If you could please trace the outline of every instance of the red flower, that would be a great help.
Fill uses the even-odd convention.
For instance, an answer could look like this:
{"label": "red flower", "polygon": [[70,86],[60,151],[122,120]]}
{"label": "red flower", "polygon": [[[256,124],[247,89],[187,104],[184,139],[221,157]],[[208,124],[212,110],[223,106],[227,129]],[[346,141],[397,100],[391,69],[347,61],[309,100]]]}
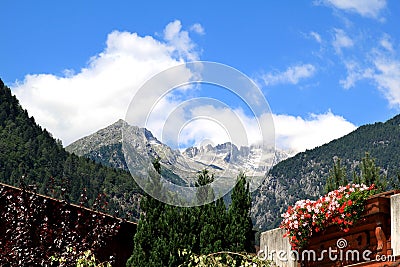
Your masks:
{"label": "red flower", "polygon": [[[287,212],[281,216],[285,218],[280,227],[287,229],[287,233],[283,236],[289,236],[293,247],[301,248],[307,244],[308,238],[312,236],[313,232],[317,233],[326,227],[333,224],[339,225],[344,232],[348,232],[350,227],[359,216],[362,210],[358,209],[373,191],[367,192],[376,186],[372,184],[369,188],[364,185],[349,184],[345,187],[341,187],[337,190],[331,192],[315,201],[307,200],[298,201],[294,206],[289,206]],[[342,196],[346,196],[352,197],[354,193],[355,201]]]}
{"label": "red flower", "polygon": [[285,233],[283,236],[283,238],[287,237],[288,235],[288,233]]}
{"label": "red flower", "polygon": [[342,213],[340,214],[344,213],[344,211],[345,205],[342,205],[339,209],[339,213]]}
{"label": "red flower", "polygon": [[373,184],[367,189],[370,190],[375,189],[375,184]]}

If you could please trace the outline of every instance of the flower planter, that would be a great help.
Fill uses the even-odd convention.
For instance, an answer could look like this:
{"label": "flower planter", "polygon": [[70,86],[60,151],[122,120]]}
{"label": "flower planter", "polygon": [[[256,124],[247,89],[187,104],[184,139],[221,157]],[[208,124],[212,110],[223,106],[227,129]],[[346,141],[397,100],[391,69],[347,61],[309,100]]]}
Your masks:
{"label": "flower planter", "polygon": [[299,259],[298,266],[308,266],[306,267],[316,266],[320,267],[327,266],[345,266],[353,264],[375,260],[377,255],[391,255],[390,236],[390,196],[400,191],[391,191],[371,196],[365,203],[365,209],[359,221],[350,228],[348,232],[342,231],[338,226],[334,225],[328,227],[323,231],[318,233],[314,233],[310,239],[308,245],[299,251]]}

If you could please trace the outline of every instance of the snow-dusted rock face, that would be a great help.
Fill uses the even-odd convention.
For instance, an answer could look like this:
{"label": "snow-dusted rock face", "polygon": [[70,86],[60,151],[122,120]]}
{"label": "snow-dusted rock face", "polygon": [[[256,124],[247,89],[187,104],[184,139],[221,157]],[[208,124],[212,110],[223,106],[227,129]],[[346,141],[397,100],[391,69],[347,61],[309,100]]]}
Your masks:
{"label": "snow-dusted rock face", "polygon": [[[201,147],[189,147],[182,151],[173,149],[159,141],[149,130],[135,126],[126,126],[129,128],[123,132],[128,135],[124,137],[129,140],[130,144],[134,146],[136,155],[138,164],[148,164],[156,157],[160,158],[162,166],[188,183],[192,183],[197,176],[197,172],[205,168],[217,176],[230,177],[236,177],[239,172],[242,171],[251,176],[265,176],[266,172],[276,163],[291,156],[283,150],[264,150],[256,146],[243,146],[239,148],[230,142],[213,146],[209,144]],[[120,120],[115,123],[90,135],[78,140],[65,148],[76,155],[91,157],[94,160],[113,167],[127,169],[122,150],[122,130],[125,124],[124,120]]]}

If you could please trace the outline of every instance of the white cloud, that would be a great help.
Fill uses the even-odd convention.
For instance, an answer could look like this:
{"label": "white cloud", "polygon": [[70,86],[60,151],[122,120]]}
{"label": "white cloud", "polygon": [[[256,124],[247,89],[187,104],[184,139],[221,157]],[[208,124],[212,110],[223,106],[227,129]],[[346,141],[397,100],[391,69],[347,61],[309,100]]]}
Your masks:
{"label": "white cloud", "polygon": [[[264,125],[265,123],[272,122],[272,117],[268,120],[262,117],[258,118],[245,114],[241,108],[233,109],[228,105],[223,103],[218,100],[199,98],[195,98],[191,101],[179,103],[170,102],[166,97],[161,100],[157,106],[155,106],[154,112],[150,114],[147,127],[155,131],[152,133],[161,138],[161,141],[175,147],[179,145],[184,147],[191,145],[198,146],[206,141],[210,141],[215,145],[227,142],[231,142],[239,146],[248,146],[254,144],[260,144],[263,140],[263,134],[260,127],[271,129],[270,125]],[[266,134],[265,138],[271,138],[271,135]]]}
{"label": "white cloud", "polygon": [[[286,115],[273,115],[273,119],[275,131],[276,148],[285,149],[294,152],[301,152],[324,144],[341,137],[355,130],[356,126],[346,120],[342,116],[334,115],[330,110],[326,113],[322,114],[313,114],[307,119]],[[210,107],[202,107],[194,113],[203,114],[206,110],[210,118],[214,118],[214,120],[207,119],[195,121],[187,126],[182,137],[181,141],[189,143],[189,140],[211,140],[213,144],[218,144],[234,140],[239,140],[235,144],[239,145],[259,144],[264,139],[271,136],[263,137],[258,128],[258,118],[252,118],[247,116],[240,110],[235,110],[221,109]]]}
{"label": "white cloud", "polygon": [[361,61],[358,62],[354,60],[344,62],[347,71],[347,75],[345,79],[340,80],[340,84],[346,89],[354,87],[356,82],[362,80],[368,80],[373,83],[388,101],[391,107],[400,108],[400,60],[394,48],[394,46],[389,35],[385,34],[379,42],[379,46],[371,50],[365,57],[367,59],[365,62]]}
{"label": "white cloud", "polygon": [[311,149],[329,142],[345,135],[356,129],[354,125],[346,120],[342,117],[334,114],[329,110],[326,114],[311,114],[310,118],[306,119],[288,115],[274,115],[274,119],[276,136],[277,147],[293,150],[296,152],[301,152],[307,149]]}
{"label": "white cloud", "polygon": [[388,51],[390,52],[394,52],[393,44],[392,44],[390,36],[388,34],[384,34],[384,36],[382,37],[380,41],[380,45]]}
{"label": "white cloud", "polygon": [[[172,123],[171,126],[175,127],[178,125],[184,125],[180,135],[181,139],[180,141],[184,144],[189,144],[194,141],[194,145],[199,145],[205,141],[208,140],[215,145],[227,142],[231,142],[239,146],[247,146],[251,143],[255,143],[256,139],[248,138],[250,134],[249,130],[252,129],[251,125],[246,124],[240,118],[236,112],[228,107],[217,107],[210,105],[205,105],[194,108],[191,112],[190,116],[195,119],[189,121],[189,123],[181,123],[183,124]],[[251,119],[246,116],[243,117],[247,120]],[[175,137],[173,134],[171,137]]]}
{"label": "white cloud", "polygon": [[205,31],[201,24],[197,23],[193,24],[190,28],[190,30],[198,34],[203,35],[205,34]]}
{"label": "white cloud", "polygon": [[372,78],[374,74],[374,70],[371,68],[363,68],[360,64],[353,60],[349,60],[349,61],[344,62],[346,68],[347,74],[346,78],[339,81],[343,88],[348,89],[349,89],[355,86],[356,82],[363,79],[368,79]]}
{"label": "white cloud", "polygon": [[[228,107],[215,106],[210,104],[198,106],[189,111],[182,109],[177,112],[176,107],[172,105],[168,108],[163,108],[164,112],[169,119],[168,123],[163,124],[164,120],[152,121],[150,127],[160,131],[156,134],[159,136],[163,135],[163,141],[170,143],[179,143],[185,147],[185,145],[200,145],[205,142],[214,144],[214,145],[228,142],[232,142],[239,146],[247,146],[253,144],[259,144],[263,141],[265,145],[269,145],[273,135],[267,131],[267,135],[260,133],[259,122],[265,123],[269,121],[262,118],[250,117],[240,109],[232,109]],[[288,150],[292,152],[301,152],[322,145],[347,134],[356,129],[356,126],[342,117],[334,114],[330,111],[322,114],[311,114],[309,118],[305,118],[286,115],[272,115],[275,131],[275,139],[277,148]],[[272,129],[271,125],[260,125],[270,130]],[[171,116],[172,111],[176,113]],[[165,110],[170,110],[170,112],[165,112]],[[186,116],[191,118],[189,121]]]}
{"label": "white cloud", "polygon": [[[210,105],[204,105],[193,108],[190,112],[182,110],[173,116],[172,120],[163,129],[160,125],[153,127],[163,131],[163,140],[171,143],[178,142],[184,146],[188,144],[199,145],[205,142],[215,144],[221,144],[227,142],[232,142],[239,146],[247,146],[253,144],[258,144],[265,139],[272,138],[272,135],[263,136],[258,125],[259,122],[264,123],[269,121],[264,118],[249,117],[242,110],[238,109],[233,110],[228,107],[217,107]],[[356,126],[342,117],[334,114],[330,111],[322,114],[311,114],[309,118],[305,118],[286,115],[272,115],[275,131],[275,139],[277,148],[288,150],[292,152],[300,152],[320,146],[333,140],[341,137],[355,130]],[[196,119],[189,120],[184,116],[190,114],[191,117]]]}
{"label": "white cloud", "polygon": [[302,79],[308,78],[313,76],[316,72],[316,68],[311,64],[305,64],[301,65],[298,65],[290,67],[285,71],[283,72],[277,72],[269,73],[265,74],[261,77],[264,82],[266,86],[270,86],[278,84],[296,84]]}
{"label": "white cloud", "polygon": [[321,34],[319,34],[316,32],[310,32],[310,35],[316,42],[321,43],[322,43],[322,39],[320,35]]}
{"label": "white cloud", "polygon": [[342,48],[349,48],[353,46],[354,44],[353,40],[341,29],[335,29],[335,36],[333,41],[332,44],[336,52],[336,53],[341,54],[342,50]]}
{"label": "white cloud", "polygon": [[324,0],[320,1],[317,1],[317,3],[321,3],[344,11],[357,13],[364,17],[377,18],[379,17],[380,13],[386,6],[386,0]]}
{"label": "white cloud", "polygon": [[[174,49],[178,54],[178,55],[182,57],[186,57],[189,61],[198,60],[199,58],[197,53],[193,53],[194,51],[195,45],[190,38],[188,31],[183,31],[181,23],[179,20],[175,20],[175,21],[170,23],[165,27],[164,32],[164,38]],[[197,27],[198,29],[202,26],[199,23]]]}
{"label": "white cloud", "polygon": [[27,75],[24,80],[13,85],[12,89],[22,104],[41,126],[46,128],[57,138],[61,139],[65,145],[125,117],[128,105],[137,89],[149,78],[160,71],[188,60],[198,59],[199,57],[194,44],[191,40],[187,31],[182,30],[180,21],[174,21],[167,25],[164,31],[165,40],[158,40],[150,36],[139,36],[135,33],[114,31],[108,35],[105,50],[91,58],[87,66],[78,71],[66,70],[64,76],[58,76],[50,74],[41,74]]}
{"label": "white cloud", "polygon": [[376,74],[372,77],[377,84],[379,89],[384,95],[389,102],[390,106],[400,108],[400,60],[396,60],[392,58],[383,58],[379,57],[375,59]]}

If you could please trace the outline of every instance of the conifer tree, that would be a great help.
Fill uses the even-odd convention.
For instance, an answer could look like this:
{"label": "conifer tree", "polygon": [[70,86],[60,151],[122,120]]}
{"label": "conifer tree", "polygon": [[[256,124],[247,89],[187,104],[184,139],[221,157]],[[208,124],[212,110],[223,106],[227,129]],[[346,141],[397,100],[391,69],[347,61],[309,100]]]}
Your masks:
{"label": "conifer tree", "polygon": [[[138,224],[138,228],[134,238],[134,248],[133,253],[127,263],[127,266],[177,266],[188,259],[188,255],[184,256],[180,254],[183,250],[199,252],[199,238],[201,229],[199,221],[197,208],[178,207],[165,204],[147,195],[142,198],[141,204],[142,214]],[[162,190],[162,185],[158,176],[152,178],[150,182],[151,190]],[[154,169],[160,174],[161,168],[159,160],[153,162]],[[203,175],[204,181],[208,181],[210,177]]]}
{"label": "conifer tree", "polygon": [[[178,266],[188,260],[189,255],[180,253],[185,250],[197,255],[202,254],[204,255],[221,251],[246,252],[252,252],[252,224],[250,216],[251,201],[248,184],[244,174],[238,175],[238,181],[232,192],[232,203],[228,212],[222,197],[214,202],[214,193],[210,183],[214,181],[214,176],[209,174],[208,170],[204,170],[199,173],[196,185],[199,189],[196,196],[199,201],[213,202],[196,207],[179,207],[166,205],[148,196],[143,199],[141,204],[143,213],[139,222],[137,232],[134,238],[134,248],[133,253],[126,266]],[[154,166],[159,172],[158,162],[154,161]],[[156,183],[154,187],[161,186]]]}
{"label": "conifer tree", "polygon": [[217,225],[215,224],[219,216],[216,212],[216,204],[214,200],[214,191],[210,185],[214,180],[213,174],[210,175],[208,170],[204,169],[199,173],[197,182],[195,184],[198,189],[196,197],[199,203],[208,203],[202,205],[198,207],[194,207],[192,210],[193,213],[197,214],[199,220],[198,225],[199,252],[202,254],[207,254],[218,251],[216,247],[220,248],[221,246],[220,238],[217,237],[217,231],[218,233]]}
{"label": "conifer tree", "polygon": [[398,171],[397,176],[391,178],[390,182],[390,186],[394,189],[400,189],[400,171],[399,173]]}
{"label": "conifer tree", "polygon": [[199,187],[197,193],[196,198],[197,196],[198,203],[208,203],[214,200],[215,195],[214,194],[213,190],[210,185],[214,180],[214,176],[213,174],[209,175],[209,172],[206,168],[199,173],[197,182],[195,184],[196,187]]}
{"label": "conifer tree", "polygon": [[354,169],[353,171],[352,176],[352,182],[355,184],[361,184],[362,182],[361,183],[361,178]]}
{"label": "conifer tree", "polygon": [[361,182],[367,185],[371,185],[374,184],[378,190],[379,191],[385,191],[388,185],[388,179],[386,175],[381,175],[380,172],[380,168],[376,166],[375,161],[375,159],[370,157],[370,154],[366,151],[365,156],[362,160],[360,165],[361,173],[360,177]]}
{"label": "conifer tree", "polygon": [[249,190],[249,185],[247,181],[246,177],[244,173],[240,173],[238,176],[238,181],[233,189],[231,198],[232,202],[229,207],[227,216],[228,222],[226,229],[226,238],[228,243],[228,247],[229,251],[236,252],[245,252],[243,251],[252,252],[254,249],[252,243],[253,238],[252,223],[250,215],[251,203],[251,198]]}
{"label": "conifer tree", "polygon": [[[138,223],[137,231],[134,237],[134,247],[132,255],[127,262],[127,266],[163,266],[162,263],[165,259],[165,251],[166,245],[163,237],[164,233],[163,221],[164,217],[162,216],[165,210],[165,204],[154,198],[149,195],[145,195],[142,199],[140,205],[142,212],[140,219]],[[153,190],[160,190],[161,186],[162,186],[158,175],[149,180],[152,184]],[[153,163],[154,168],[159,175],[161,168],[161,166],[157,158]]]}
{"label": "conifer tree", "polygon": [[341,166],[341,160],[342,159],[338,158],[334,161],[333,168],[329,170],[329,176],[328,176],[325,188],[326,193],[337,189],[341,186],[343,186],[347,184],[348,183],[347,174],[345,166]]}

